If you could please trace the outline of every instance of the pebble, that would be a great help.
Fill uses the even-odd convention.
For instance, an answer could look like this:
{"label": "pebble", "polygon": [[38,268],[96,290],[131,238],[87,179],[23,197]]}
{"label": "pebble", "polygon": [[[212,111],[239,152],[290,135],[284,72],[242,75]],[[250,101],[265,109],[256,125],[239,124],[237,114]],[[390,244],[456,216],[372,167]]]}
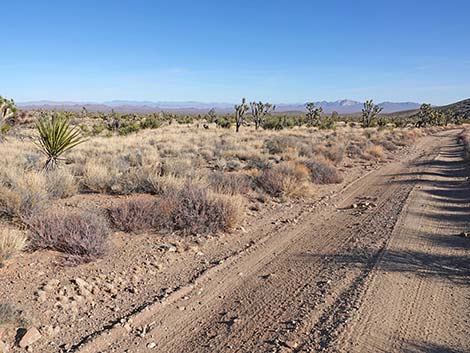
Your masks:
{"label": "pebble", "polygon": [[19,347],[24,348],[28,347],[35,343],[37,341],[42,337],[41,334],[37,328],[33,326],[29,329],[26,332],[22,337],[18,343]]}
{"label": "pebble", "polygon": [[147,344],[147,348],[152,349],[154,349],[156,347],[156,343],[155,342],[151,342]]}

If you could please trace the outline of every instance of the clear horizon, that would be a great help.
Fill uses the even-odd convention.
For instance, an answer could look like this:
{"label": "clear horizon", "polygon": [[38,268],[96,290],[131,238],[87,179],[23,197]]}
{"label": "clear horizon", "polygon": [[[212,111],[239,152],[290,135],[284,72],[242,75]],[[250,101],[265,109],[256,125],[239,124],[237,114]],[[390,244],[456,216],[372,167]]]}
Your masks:
{"label": "clear horizon", "polygon": [[314,3],[310,1],[238,1],[234,3],[177,1],[170,4],[163,1],[102,1],[98,3],[87,0],[79,3],[19,1],[9,4],[9,14],[0,24],[4,56],[0,56],[0,94],[20,102],[47,100],[52,101],[101,102],[116,100],[181,102],[185,101],[226,103],[239,101],[241,97],[288,104],[310,101],[364,100],[373,98],[375,102],[426,102],[436,105],[445,105],[470,97],[470,48],[466,45],[470,31],[470,2],[459,0],[445,2],[403,1],[380,3],[372,1]]}

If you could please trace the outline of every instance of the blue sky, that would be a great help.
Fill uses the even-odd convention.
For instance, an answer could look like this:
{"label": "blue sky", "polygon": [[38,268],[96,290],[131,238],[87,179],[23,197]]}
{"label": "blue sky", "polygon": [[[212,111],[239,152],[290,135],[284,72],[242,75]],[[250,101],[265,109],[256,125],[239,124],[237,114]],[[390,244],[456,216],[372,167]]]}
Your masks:
{"label": "blue sky", "polygon": [[434,1],[382,1],[246,0],[228,1],[137,1],[18,1],[2,6],[9,11],[0,22],[2,49],[0,56],[0,94],[19,101],[40,100],[104,101],[113,99],[224,102],[234,102],[243,97],[288,103],[314,100],[363,99],[428,102],[442,104],[470,97],[470,1],[460,0]]}

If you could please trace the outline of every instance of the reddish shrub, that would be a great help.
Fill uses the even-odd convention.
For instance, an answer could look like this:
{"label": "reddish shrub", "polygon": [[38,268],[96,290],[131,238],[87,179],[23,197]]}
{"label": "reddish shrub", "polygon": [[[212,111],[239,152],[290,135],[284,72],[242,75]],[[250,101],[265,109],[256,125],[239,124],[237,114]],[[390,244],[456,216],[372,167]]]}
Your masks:
{"label": "reddish shrub", "polygon": [[311,178],[312,182],[316,184],[327,184],[340,183],[343,181],[343,177],[335,167],[330,165],[325,162],[320,161],[316,160],[308,160],[304,162],[306,167],[310,170]]}
{"label": "reddish shrub", "polygon": [[89,262],[104,256],[108,248],[108,235],[109,233],[107,223],[104,218],[94,213],[81,211],[57,211],[39,214],[30,218],[27,222],[30,228],[30,245],[32,249],[52,249],[67,254],[67,257],[70,262],[79,263]]}
{"label": "reddish shrub", "polygon": [[260,187],[267,193],[272,196],[277,197],[283,196],[284,188],[284,176],[281,171],[277,167],[276,169],[272,168],[267,168],[262,171],[261,175],[257,178],[257,182]]}
{"label": "reddish shrub", "polygon": [[109,209],[109,215],[112,223],[119,229],[126,232],[134,232],[152,228],[157,211],[155,198],[147,196],[133,196],[135,197],[130,197],[124,200],[116,207]]}

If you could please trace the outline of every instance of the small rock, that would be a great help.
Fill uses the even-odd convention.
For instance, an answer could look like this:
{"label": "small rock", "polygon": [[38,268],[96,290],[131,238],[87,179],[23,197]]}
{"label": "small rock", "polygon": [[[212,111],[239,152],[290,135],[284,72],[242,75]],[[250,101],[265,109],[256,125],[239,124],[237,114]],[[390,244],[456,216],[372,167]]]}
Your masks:
{"label": "small rock", "polygon": [[8,353],[8,346],[2,341],[0,341],[0,353]]}
{"label": "small rock", "polygon": [[159,250],[167,252],[175,252],[177,251],[177,247],[175,245],[171,244],[164,243],[159,246]]}
{"label": "small rock", "polygon": [[31,327],[23,336],[18,343],[19,347],[24,348],[31,346],[33,344],[41,338],[41,334],[37,328],[35,327]]}
{"label": "small rock", "polygon": [[89,287],[89,283],[78,277],[74,279],[75,283],[79,286],[77,287],[88,289]]}
{"label": "small rock", "polygon": [[469,237],[470,236],[470,232],[462,232],[458,235],[461,237]]}
{"label": "small rock", "polygon": [[154,349],[156,347],[156,343],[155,342],[151,342],[147,344],[147,348],[152,349]]}

